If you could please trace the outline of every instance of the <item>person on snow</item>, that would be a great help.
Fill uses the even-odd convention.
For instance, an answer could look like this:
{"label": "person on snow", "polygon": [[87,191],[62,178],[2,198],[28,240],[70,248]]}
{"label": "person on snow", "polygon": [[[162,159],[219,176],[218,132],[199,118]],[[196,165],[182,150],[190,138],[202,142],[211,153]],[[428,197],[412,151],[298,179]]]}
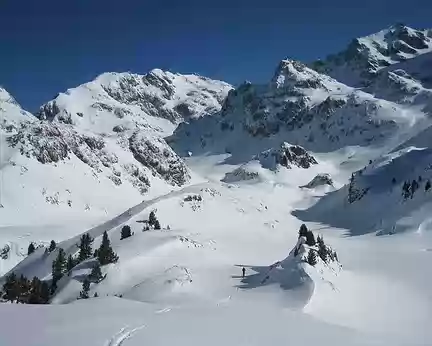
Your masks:
{"label": "person on snow", "polygon": [[244,279],[245,275],[246,269],[243,267],[242,270],[242,276]]}

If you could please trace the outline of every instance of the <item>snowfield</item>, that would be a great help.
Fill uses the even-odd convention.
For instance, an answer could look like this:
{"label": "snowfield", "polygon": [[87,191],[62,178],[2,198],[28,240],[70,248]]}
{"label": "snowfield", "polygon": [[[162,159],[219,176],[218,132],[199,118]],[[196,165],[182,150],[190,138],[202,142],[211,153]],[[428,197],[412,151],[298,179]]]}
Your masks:
{"label": "snowfield", "polygon": [[[332,78],[343,69],[329,69],[334,60],[326,61],[330,77],[293,60],[282,60],[269,84],[257,85],[246,83],[235,89],[224,83],[193,75],[186,76],[155,70],[144,76],[106,73],[89,83],[69,90],[40,108],[37,118],[22,109],[7,92],[0,88],[0,177],[0,288],[10,273],[52,282],[52,264],[62,248],[67,256],[78,256],[80,236],[87,233],[94,239],[92,250],[98,248],[106,231],[120,260],[101,267],[103,280],[90,283],[89,299],[79,299],[85,280],[98,260],[93,256],[72,267],[59,281],[48,306],[0,302],[0,346],[64,346],[203,345],[364,345],[409,346],[431,345],[432,299],[430,268],[432,252],[432,178],[428,72],[420,68],[430,55],[430,32],[397,26],[356,41],[359,55],[372,64],[380,53],[390,67],[378,65],[360,76],[371,82],[362,90]],[[152,211],[160,222],[161,229],[146,228]],[[122,230],[127,224],[133,235],[121,240]],[[27,247],[32,241],[37,249],[27,257]],[[346,60],[343,71],[353,70],[352,60]],[[45,251],[53,239],[58,247],[51,252]],[[310,232],[304,233],[303,223],[313,233],[317,243],[312,242]],[[364,67],[361,63],[354,70],[356,78]],[[407,53],[409,43],[416,46],[415,52]],[[17,326],[25,326],[25,332],[17,331]]]}

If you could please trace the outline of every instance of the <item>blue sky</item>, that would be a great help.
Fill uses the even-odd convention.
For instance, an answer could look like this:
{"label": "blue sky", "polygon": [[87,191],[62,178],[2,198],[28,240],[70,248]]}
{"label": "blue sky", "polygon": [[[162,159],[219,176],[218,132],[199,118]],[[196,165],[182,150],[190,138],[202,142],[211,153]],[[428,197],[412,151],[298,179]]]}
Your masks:
{"label": "blue sky", "polygon": [[247,79],[256,82],[265,82],[270,78],[279,60],[288,57],[309,61],[339,51],[353,38],[372,33],[399,21],[414,27],[432,27],[432,0],[393,1],[371,0],[311,0],[307,1],[271,0],[221,0],[217,1],[197,0],[156,1],[122,0],[0,0],[0,82],[26,109],[33,111],[60,92],[90,80],[102,72],[113,71],[131,71],[137,73],[144,73],[156,67],[182,73],[193,72],[237,84]]}

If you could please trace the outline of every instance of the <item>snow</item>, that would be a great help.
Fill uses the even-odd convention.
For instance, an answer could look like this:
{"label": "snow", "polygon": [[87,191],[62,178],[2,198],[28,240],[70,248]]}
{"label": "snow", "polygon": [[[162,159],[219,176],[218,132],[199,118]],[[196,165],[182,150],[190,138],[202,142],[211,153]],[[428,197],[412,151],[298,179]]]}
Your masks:
{"label": "snow", "polygon": [[[50,281],[52,262],[59,250],[44,254],[44,249],[53,238],[67,255],[77,255],[79,237],[86,232],[94,238],[93,249],[98,247],[105,230],[120,261],[102,267],[104,280],[90,285],[90,299],[78,300],[83,281],[97,261],[92,258],[81,263],[61,279],[49,306],[0,303],[0,344],[19,346],[90,345],[120,346],[137,345],[287,345],[429,345],[432,302],[430,267],[432,248],[432,191],[425,191],[426,181],[431,178],[431,123],[427,108],[428,92],[424,69],[428,54],[420,50],[404,64],[399,62],[376,78],[384,78],[366,90],[358,90],[291,60],[281,61],[272,80],[262,85],[245,83],[227,94],[231,86],[196,75],[180,75],[156,69],[145,75],[106,73],[79,87],[70,89],[43,107],[37,118],[22,110],[9,94],[0,88],[0,107],[8,124],[0,127],[2,179],[0,218],[0,274],[15,273]],[[318,250],[297,233],[302,222],[336,252],[339,261],[324,261],[319,257],[313,267],[304,258]],[[403,182],[417,180],[420,186],[411,199],[401,197]],[[364,43],[389,44],[388,30],[369,37]],[[143,229],[152,210],[162,225],[162,230]],[[130,225],[133,236],[120,240],[122,226]],[[28,243],[43,246],[26,257]],[[421,35],[416,30],[400,28],[408,37]]]}

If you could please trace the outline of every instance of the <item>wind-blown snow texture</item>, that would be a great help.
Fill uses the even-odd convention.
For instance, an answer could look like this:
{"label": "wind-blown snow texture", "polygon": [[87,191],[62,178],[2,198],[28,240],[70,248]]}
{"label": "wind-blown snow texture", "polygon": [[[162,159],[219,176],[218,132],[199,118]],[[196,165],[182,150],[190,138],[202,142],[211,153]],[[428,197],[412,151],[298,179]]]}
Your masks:
{"label": "wind-blown snow texture", "polygon": [[[93,247],[99,247],[103,232],[107,231],[120,261],[101,268],[106,279],[90,285],[91,298],[97,291],[99,298],[77,301],[83,282],[96,260],[83,261],[61,280],[49,306],[0,304],[0,334],[6,345],[140,345],[144,344],[213,345],[313,344],[326,345],[429,345],[432,304],[430,269],[432,249],[432,222],[429,214],[432,205],[431,142],[431,31],[396,25],[379,33],[354,40],[344,52],[309,66],[294,60],[282,60],[268,83],[259,86],[247,82],[234,89],[223,82],[155,70],[144,76],[129,74],[102,74],[96,80],[70,90],[40,108],[37,118],[22,110],[9,94],[0,88],[1,142],[0,274],[12,272],[51,281],[51,265],[59,250],[46,254],[43,248],[54,238],[67,255],[77,255],[79,236],[87,231],[95,240]],[[326,250],[297,235],[302,223],[325,240]],[[145,225],[151,211],[155,211],[163,229],[146,231]],[[130,225],[133,236],[120,240],[122,226]],[[30,241],[39,247],[31,256],[25,254]],[[15,325],[27,325],[26,333],[15,333]],[[315,255],[316,265],[307,264]]]}

